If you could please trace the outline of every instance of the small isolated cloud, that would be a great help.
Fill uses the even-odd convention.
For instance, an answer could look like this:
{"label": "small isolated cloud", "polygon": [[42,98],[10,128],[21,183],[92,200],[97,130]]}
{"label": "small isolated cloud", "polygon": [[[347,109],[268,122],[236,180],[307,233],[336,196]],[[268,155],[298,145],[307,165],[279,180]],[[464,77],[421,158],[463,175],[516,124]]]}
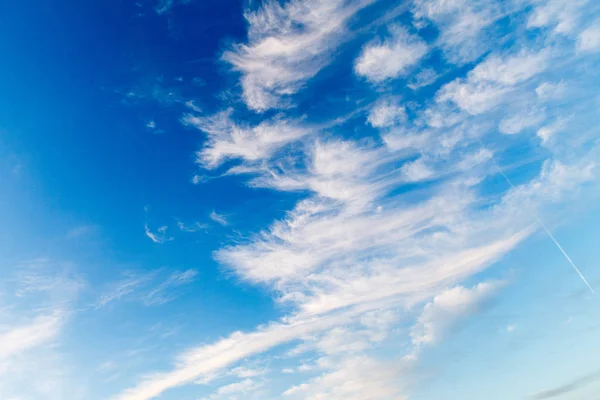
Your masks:
{"label": "small isolated cloud", "polygon": [[414,161],[406,163],[402,166],[402,171],[406,178],[410,182],[416,182],[426,180],[434,175],[434,171],[429,167],[428,167],[423,159],[419,159]]}
{"label": "small isolated cloud", "polygon": [[167,231],[168,227],[166,226],[161,226],[154,232],[149,228],[148,224],[145,224],[145,232],[146,236],[154,242],[160,244],[174,240],[173,237],[167,235]]}
{"label": "small isolated cloud", "polygon": [[600,52],[600,20],[597,20],[594,25],[591,26],[581,32],[577,40],[577,51],[583,53],[587,53]]}
{"label": "small isolated cloud", "polygon": [[564,82],[560,81],[561,82],[544,82],[537,87],[535,91],[538,96],[541,100],[556,100],[562,98],[566,91],[566,86]]}
{"label": "small isolated cloud", "polygon": [[146,125],[147,128],[152,130],[156,129],[156,124],[154,120],[151,120],[147,122]]}
{"label": "small isolated cloud", "polygon": [[194,0],[158,0],[154,8],[155,12],[159,15],[167,14],[167,13],[171,12],[172,8],[177,5],[182,4],[187,4]]}
{"label": "small isolated cloud", "polygon": [[190,233],[198,232],[199,231],[209,229],[209,225],[207,224],[202,223],[198,222],[191,224],[185,224],[185,223],[181,221],[177,221],[177,225],[180,231]]}
{"label": "small isolated cloud", "polygon": [[221,214],[219,214],[215,211],[213,210],[209,216],[213,221],[223,226],[224,226],[228,225],[228,221],[225,215]]}
{"label": "small isolated cloud", "polygon": [[97,228],[96,226],[92,225],[83,225],[71,229],[67,232],[66,237],[71,239],[78,238],[88,235],[94,232]]}
{"label": "small isolated cloud", "polygon": [[511,324],[506,327],[506,332],[508,333],[512,333],[516,330],[517,326],[513,324]]}
{"label": "small isolated cloud", "polygon": [[537,132],[537,136],[541,139],[542,143],[546,144],[558,133],[565,129],[567,121],[564,119],[560,118],[552,123],[544,126],[540,128]]}
{"label": "small isolated cloud", "polygon": [[190,100],[185,102],[185,106],[195,112],[198,113],[202,112],[202,109],[192,100]]}
{"label": "small isolated cloud", "polygon": [[398,99],[394,98],[384,98],[377,102],[370,111],[367,120],[370,125],[376,128],[387,128],[397,124],[406,119],[406,112],[404,106],[400,105]]}
{"label": "small isolated cloud", "polygon": [[397,78],[406,74],[409,68],[418,63],[425,55],[428,51],[428,46],[419,36],[409,34],[406,29],[398,25],[392,25],[389,29],[389,36],[382,41],[370,43],[365,46],[355,63],[355,72],[359,75],[374,83],[379,83],[389,79]]}
{"label": "small isolated cloud", "polygon": [[413,90],[416,90],[422,87],[428,86],[432,84],[437,80],[439,76],[436,71],[432,68],[425,68],[413,77],[409,82],[407,86]]}
{"label": "small isolated cloud", "polygon": [[204,175],[194,174],[190,180],[192,184],[197,185],[208,180],[209,178],[206,176]]}
{"label": "small isolated cloud", "polygon": [[246,378],[254,378],[265,375],[267,371],[264,369],[250,368],[242,366],[234,368],[230,371],[229,370],[229,375],[233,375],[243,379]]}
{"label": "small isolated cloud", "polygon": [[174,0],[159,0],[159,1],[155,8],[157,14],[163,14],[169,11],[173,5],[174,4]]}

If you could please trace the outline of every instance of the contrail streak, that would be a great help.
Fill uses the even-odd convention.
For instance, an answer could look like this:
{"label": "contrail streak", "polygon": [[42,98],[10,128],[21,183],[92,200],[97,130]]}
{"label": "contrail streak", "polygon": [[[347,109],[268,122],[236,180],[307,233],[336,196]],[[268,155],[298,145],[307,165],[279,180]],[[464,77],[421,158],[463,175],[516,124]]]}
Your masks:
{"label": "contrail streak", "polygon": [[[592,293],[595,294],[595,291],[588,281],[579,269],[572,260],[568,254],[561,245],[534,210],[531,211],[535,219],[540,226],[547,234],[564,256],[569,263]],[[502,176],[508,184],[512,189],[516,189],[512,182],[492,157],[492,161]],[[483,148],[484,147],[483,143],[480,138],[479,140]]]}
{"label": "contrail streak", "polygon": [[538,217],[538,216],[534,214],[535,218],[540,226],[542,227],[555,244],[583,281],[590,290],[592,294],[595,294],[595,291],[582,273],[574,263],[570,257],[557,240],[551,232],[546,226]]}

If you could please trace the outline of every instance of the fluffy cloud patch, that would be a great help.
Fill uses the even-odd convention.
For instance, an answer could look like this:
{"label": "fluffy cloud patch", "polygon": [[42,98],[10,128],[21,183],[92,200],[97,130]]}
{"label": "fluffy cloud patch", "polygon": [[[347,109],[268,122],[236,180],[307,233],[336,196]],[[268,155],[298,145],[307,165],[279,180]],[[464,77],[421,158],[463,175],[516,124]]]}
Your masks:
{"label": "fluffy cloud patch", "polygon": [[415,35],[410,34],[406,29],[398,25],[392,25],[389,29],[389,36],[382,41],[370,43],[365,46],[355,63],[355,72],[359,75],[374,83],[379,83],[389,79],[397,78],[405,74],[409,68],[415,65],[424,57],[428,50],[428,46],[422,39]]}
{"label": "fluffy cloud patch", "polygon": [[367,121],[372,126],[378,128],[384,128],[392,126],[402,121],[406,118],[406,112],[404,107],[400,105],[397,99],[391,98],[387,98],[381,100],[375,104],[375,106],[370,110]]}
{"label": "fluffy cloud patch", "polygon": [[417,320],[417,324],[411,329],[411,336],[413,344],[418,348],[424,345],[432,345],[437,343],[441,340],[442,336],[457,320],[466,316],[476,311],[483,301],[488,300],[498,289],[501,283],[481,283],[471,289],[459,286],[444,291],[433,298],[433,300],[426,305],[422,313]]}
{"label": "fluffy cloud patch", "polygon": [[593,25],[581,32],[577,40],[577,51],[584,53],[600,52],[600,20]]}
{"label": "fluffy cloud patch", "polygon": [[437,94],[437,102],[451,101],[461,109],[472,115],[480,114],[491,110],[503,101],[505,97],[515,86],[528,80],[546,69],[549,61],[549,53],[543,50],[538,52],[532,52],[524,51],[503,57],[499,55],[491,55],[469,72],[466,79],[458,79],[445,85]]}

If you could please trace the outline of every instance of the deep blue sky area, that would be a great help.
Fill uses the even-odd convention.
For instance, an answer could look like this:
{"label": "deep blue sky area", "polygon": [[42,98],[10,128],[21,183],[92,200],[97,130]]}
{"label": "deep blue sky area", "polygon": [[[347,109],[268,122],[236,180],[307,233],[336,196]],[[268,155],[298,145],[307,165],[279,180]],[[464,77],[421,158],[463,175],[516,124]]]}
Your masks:
{"label": "deep blue sky area", "polygon": [[[179,125],[179,116],[186,107],[169,99],[168,92],[210,103],[219,89],[218,76],[223,72],[213,66],[224,43],[244,37],[244,22],[241,16],[242,4],[236,0],[225,8],[223,2],[206,1],[182,6],[186,11],[179,13],[177,7],[166,15],[156,15],[152,6],[140,7],[130,1],[59,3],[22,2],[3,6],[1,51],[4,55],[0,73],[2,150],[18,158],[18,178],[9,175],[3,199],[2,219],[12,228],[1,251],[7,259],[33,258],[53,254],[59,257],[71,253],[88,265],[89,276],[102,280],[131,268],[138,270],[198,268],[211,285],[198,284],[187,300],[194,302],[200,298],[219,305],[219,323],[204,315],[202,305],[195,306],[191,314],[204,321],[189,321],[195,326],[217,325],[229,319],[241,323],[247,317],[251,322],[248,329],[260,322],[250,315],[271,312],[269,298],[249,288],[232,283],[212,259],[211,252],[231,234],[222,232],[200,233],[190,240],[173,242],[168,250],[155,245],[144,236],[144,220],[153,228],[164,225],[176,226],[176,218],[189,223],[207,220],[211,209],[226,213],[238,208],[252,215],[264,213],[265,204],[286,210],[280,199],[240,185],[215,181],[197,187],[190,182],[197,169],[193,154],[203,141],[202,134]],[[97,239],[93,244],[64,241],[64,236],[80,225],[91,226]],[[227,293],[244,290],[248,306],[233,305]],[[155,120],[161,132],[153,132],[145,127],[150,119]],[[140,94],[132,99],[127,94],[133,91]],[[107,322],[97,322],[96,332]],[[159,93],[157,87],[167,87]]]}

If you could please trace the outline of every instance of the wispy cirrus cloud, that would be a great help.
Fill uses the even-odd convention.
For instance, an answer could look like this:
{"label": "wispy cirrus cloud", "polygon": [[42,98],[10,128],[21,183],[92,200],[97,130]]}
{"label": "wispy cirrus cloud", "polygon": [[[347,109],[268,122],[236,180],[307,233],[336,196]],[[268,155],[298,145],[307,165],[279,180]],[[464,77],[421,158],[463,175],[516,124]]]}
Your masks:
{"label": "wispy cirrus cloud", "polygon": [[439,31],[437,44],[443,51],[446,57],[450,62],[459,64],[473,61],[488,49],[489,34],[488,29],[492,25],[506,13],[505,7],[508,2],[500,2],[493,0],[475,1],[455,0],[457,1],[435,0],[431,1],[425,0],[416,0],[413,4],[413,14],[415,18],[415,23],[418,27],[429,24],[434,25]]}
{"label": "wispy cirrus cloud", "polygon": [[242,74],[241,83],[243,100],[251,110],[262,111],[283,105],[282,99],[299,91],[308,80],[314,76],[332,60],[331,55],[344,40],[348,33],[346,24],[357,12],[374,2],[374,0],[359,0],[351,2],[343,0],[312,0],[306,1],[294,0],[284,3],[270,0],[263,3],[259,9],[245,13],[248,24],[248,43],[238,45],[223,54],[223,59],[231,64],[235,70]]}
{"label": "wispy cirrus cloud", "polygon": [[218,224],[223,226],[227,226],[229,223],[226,216],[222,214],[220,214],[213,210],[210,214],[209,218]]}
{"label": "wispy cirrus cloud", "polygon": [[66,364],[62,354],[55,349],[65,340],[65,330],[76,312],[76,302],[85,284],[82,278],[74,274],[74,266],[64,263],[58,263],[46,258],[38,258],[19,263],[12,268],[13,274],[0,285],[0,294],[6,306],[0,307],[0,317],[2,321],[0,328],[0,396],[7,399],[16,396],[26,396],[34,398],[59,396],[63,386],[69,378],[65,376]]}
{"label": "wispy cirrus cloud", "polygon": [[189,269],[184,271],[177,271],[167,274],[161,270],[155,270],[143,273],[127,272],[124,278],[109,285],[103,293],[99,296],[94,305],[96,309],[105,307],[112,303],[122,301],[134,301],[139,302],[147,306],[161,305],[169,302],[175,299],[180,293],[182,287],[193,282],[197,275],[197,271],[193,269]]}
{"label": "wispy cirrus cloud", "polygon": [[232,117],[233,110],[229,109],[209,117],[199,117],[188,114],[183,117],[183,123],[196,128],[204,132],[208,135],[207,143],[202,151],[197,154],[199,163],[208,168],[214,168],[231,159],[241,159],[249,163],[262,161],[271,157],[280,149],[286,145],[299,139],[308,134],[310,130],[302,126],[296,121],[288,121],[281,119],[276,119],[269,121],[265,121],[255,126],[237,123]]}
{"label": "wispy cirrus cloud", "polygon": [[165,243],[174,240],[174,238],[168,235],[167,232],[168,226],[163,226],[159,227],[155,232],[151,230],[147,223],[144,227],[146,236],[153,242],[159,244]]}
{"label": "wispy cirrus cloud", "polygon": [[[201,166],[212,170],[230,160],[237,163],[228,173],[246,173],[250,187],[304,194],[288,212],[254,234],[215,250],[215,258],[237,278],[268,290],[287,312],[282,318],[244,332],[238,331],[208,344],[191,347],[175,356],[172,369],[146,376],[117,396],[116,400],[149,400],[175,387],[209,379],[214,384],[213,395],[243,394],[248,397],[268,388],[251,375],[227,382],[233,370],[257,356],[285,362],[284,370],[295,377],[294,383],[272,396],[289,398],[370,399],[409,398],[401,374],[410,375],[423,347],[436,345],[458,325],[477,313],[506,283],[481,274],[495,274],[491,267],[539,230],[537,215],[545,217],[549,207],[569,201],[597,182],[596,163],[597,143],[572,157],[552,140],[541,141],[535,137],[537,127],[571,111],[557,108],[564,94],[559,87],[569,65],[555,61],[576,51],[576,36],[570,36],[568,45],[551,41],[529,41],[520,36],[508,38],[500,48],[487,39],[498,21],[524,8],[511,2],[419,1],[412,3],[413,28],[422,29],[430,23],[439,34],[428,44],[394,20],[388,28],[388,36],[369,41],[352,62],[360,84],[372,90],[356,124],[311,132],[310,117],[294,118],[287,102],[330,59],[323,54],[342,42],[336,38],[349,17],[369,3],[361,2],[350,11],[349,2],[291,1],[283,5],[269,1],[257,11],[249,13],[249,42],[223,55],[242,75],[243,100],[252,110],[283,109],[281,116],[247,124],[228,109],[211,117],[184,116],[183,122],[207,133],[208,139],[198,155]],[[528,135],[537,151],[543,148],[547,158],[528,178],[516,185],[508,180],[502,163],[513,138],[501,133]],[[381,84],[402,77],[416,89],[440,80],[427,97],[406,101]],[[440,50],[445,57],[444,71],[456,64],[474,63],[443,77],[423,63],[428,53]],[[380,350],[399,337],[410,344],[403,350],[383,358]],[[505,178],[505,190],[490,192],[488,184],[499,176]],[[398,327],[400,316],[413,315],[405,330]],[[519,32],[528,29],[528,19],[521,16]],[[349,12],[335,22],[327,20],[339,12]],[[569,134],[554,136],[569,143]],[[361,128],[377,134],[375,138],[363,133]],[[270,371],[264,374],[266,380],[276,372]]]}
{"label": "wispy cirrus cloud", "polygon": [[13,326],[8,330],[0,332],[0,365],[10,357],[45,344],[56,338],[65,320],[64,311],[57,309],[48,314],[35,317],[29,322],[23,325]]}

